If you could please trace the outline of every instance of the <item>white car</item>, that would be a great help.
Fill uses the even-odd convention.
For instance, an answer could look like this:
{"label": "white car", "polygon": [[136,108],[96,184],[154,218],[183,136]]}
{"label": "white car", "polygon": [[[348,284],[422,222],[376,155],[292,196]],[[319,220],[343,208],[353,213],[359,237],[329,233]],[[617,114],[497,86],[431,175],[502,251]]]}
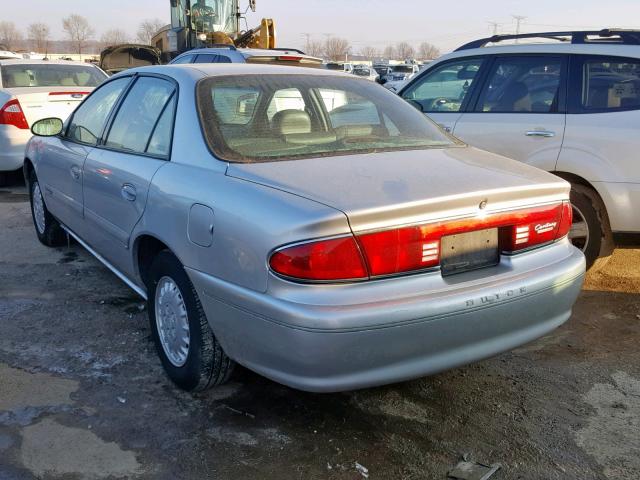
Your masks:
{"label": "white car", "polygon": [[388,89],[397,92],[411,79],[419,72],[419,66],[416,64],[399,64],[391,66],[388,74],[383,78],[385,81],[384,86]]}
{"label": "white car", "polygon": [[361,65],[357,65],[351,73],[357,76],[368,79],[375,82],[379,79],[379,75],[376,70],[370,67]]}
{"label": "white car", "polygon": [[[637,159],[640,145],[640,31],[605,30],[585,32],[558,32],[501,36],[478,40],[440,58],[404,86],[398,93],[450,133],[471,145],[518,160],[554,173],[571,182],[574,222],[570,236],[574,244],[584,252],[590,265],[602,266],[616,245],[640,243],[640,164]],[[525,43],[528,38],[545,39],[546,43]],[[517,44],[499,45],[506,40],[519,40]]]}
{"label": "white car", "polygon": [[61,61],[15,60],[0,60],[0,184],[6,181],[9,173],[22,168],[26,143],[31,137],[30,126],[37,120],[49,117],[66,119],[79,103],[97,86],[109,77],[101,70],[92,64]]}

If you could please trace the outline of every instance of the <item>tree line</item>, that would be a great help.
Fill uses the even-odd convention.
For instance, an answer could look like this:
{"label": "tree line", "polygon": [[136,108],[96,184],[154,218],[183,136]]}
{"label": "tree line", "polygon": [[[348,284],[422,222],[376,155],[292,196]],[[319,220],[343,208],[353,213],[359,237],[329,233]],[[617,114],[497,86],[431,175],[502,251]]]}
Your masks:
{"label": "tree line", "polygon": [[[148,19],[141,22],[135,35],[131,35],[122,29],[111,29],[104,32],[100,37],[96,38],[95,30],[87,19],[80,15],[72,14],[62,19],[62,27],[68,43],[68,48],[72,48],[75,53],[82,54],[92,50],[101,49],[111,45],[133,42],[132,43],[150,44],[152,37],[166,24],[158,19]],[[51,36],[51,30],[48,24],[40,22],[29,24],[25,31],[20,30],[13,22],[0,20],[0,49],[6,49],[11,51],[28,50],[38,53],[45,54],[51,51],[50,47],[54,42]]]}
{"label": "tree line", "polygon": [[329,37],[324,42],[308,38],[306,45],[306,53],[313,56],[325,58],[334,61],[344,61],[349,55],[358,55],[372,61],[377,59],[396,60],[402,61],[411,59],[422,60],[433,60],[441,55],[440,49],[428,42],[423,42],[416,47],[413,46],[407,42],[400,42],[396,44],[389,45],[383,49],[378,49],[371,46],[367,46],[355,51],[349,41],[343,38],[335,37]]}

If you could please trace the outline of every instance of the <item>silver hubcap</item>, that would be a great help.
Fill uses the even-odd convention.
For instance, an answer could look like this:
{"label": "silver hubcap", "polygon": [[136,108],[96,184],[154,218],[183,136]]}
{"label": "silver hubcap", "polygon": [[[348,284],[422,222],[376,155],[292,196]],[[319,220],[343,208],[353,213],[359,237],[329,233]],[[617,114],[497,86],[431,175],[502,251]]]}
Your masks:
{"label": "silver hubcap", "polygon": [[155,310],[156,324],[161,344],[165,354],[174,367],[181,367],[186,363],[189,351],[190,341],[190,335],[187,311],[183,297],[176,283],[170,277],[162,277],[159,281],[156,289],[155,302]]}
{"label": "silver hubcap", "polygon": [[35,223],[39,233],[44,235],[45,227],[45,214],[44,203],[38,181],[37,183],[36,181],[33,186],[32,198],[33,212]]}
{"label": "silver hubcap", "polygon": [[589,229],[585,218],[581,211],[573,204],[573,222],[569,234],[569,238],[573,244],[575,246],[584,252],[589,242]]}

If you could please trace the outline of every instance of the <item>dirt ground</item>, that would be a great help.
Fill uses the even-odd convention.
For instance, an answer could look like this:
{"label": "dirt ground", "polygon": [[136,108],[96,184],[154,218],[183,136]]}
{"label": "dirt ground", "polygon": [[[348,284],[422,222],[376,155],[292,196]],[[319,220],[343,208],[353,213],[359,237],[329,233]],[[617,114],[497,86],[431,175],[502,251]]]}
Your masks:
{"label": "dirt ground", "polygon": [[238,371],[229,385],[195,396],[177,390],[164,376],[150,339],[148,323],[139,298],[77,245],[50,251],[36,242],[24,187],[0,190],[0,479],[302,479],[442,479],[463,455],[483,463],[500,463],[504,467],[491,479],[639,479],[640,471],[640,250],[619,250],[603,273],[591,276],[569,322],[544,339],[492,359],[421,380],[350,393],[325,395],[302,393],[274,383],[245,370]]}

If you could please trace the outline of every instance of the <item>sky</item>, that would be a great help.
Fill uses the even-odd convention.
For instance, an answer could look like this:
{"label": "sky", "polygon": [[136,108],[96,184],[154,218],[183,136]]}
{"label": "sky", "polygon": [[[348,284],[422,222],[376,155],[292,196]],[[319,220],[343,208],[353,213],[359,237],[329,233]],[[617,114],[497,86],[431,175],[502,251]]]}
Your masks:
{"label": "sky", "polygon": [[[512,14],[528,17],[522,23],[521,31],[545,31],[563,29],[598,29],[606,27],[640,28],[640,0],[455,0],[451,1],[427,0],[384,1],[380,0],[257,0],[257,13],[249,15],[248,24],[255,27],[263,16],[275,19],[279,46],[303,47],[307,33],[313,39],[322,41],[330,35],[349,39],[354,52],[368,45],[381,49],[390,44],[406,41],[417,46],[424,41],[434,44],[445,53],[470,40],[490,35],[494,31],[488,22],[498,22],[498,33],[512,33],[516,29]],[[126,30],[134,39],[138,24],[144,19],[157,18],[169,23],[169,0],[3,0],[3,20],[11,20],[21,29],[34,22],[43,22],[50,25],[54,39],[64,39],[61,19],[72,12],[88,18],[96,32],[96,40],[104,31],[114,28]],[[245,7],[249,0],[240,0]],[[636,25],[627,23],[636,20]]]}

